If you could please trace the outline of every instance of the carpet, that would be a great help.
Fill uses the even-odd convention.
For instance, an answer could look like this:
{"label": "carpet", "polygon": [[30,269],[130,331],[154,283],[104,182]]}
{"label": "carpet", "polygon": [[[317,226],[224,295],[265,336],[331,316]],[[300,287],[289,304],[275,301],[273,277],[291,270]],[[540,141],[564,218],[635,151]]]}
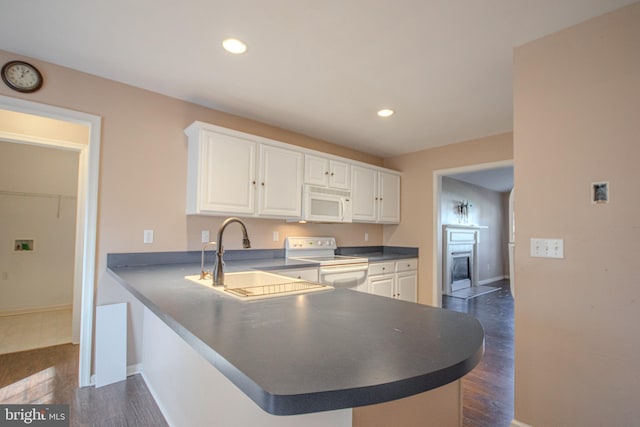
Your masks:
{"label": "carpet", "polygon": [[443,294],[450,297],[462,299],[469,299],[485,294],[499,290],[500,288],[496,287],[484,286],[474,286],[458,290],[453,292],[449,294]]}

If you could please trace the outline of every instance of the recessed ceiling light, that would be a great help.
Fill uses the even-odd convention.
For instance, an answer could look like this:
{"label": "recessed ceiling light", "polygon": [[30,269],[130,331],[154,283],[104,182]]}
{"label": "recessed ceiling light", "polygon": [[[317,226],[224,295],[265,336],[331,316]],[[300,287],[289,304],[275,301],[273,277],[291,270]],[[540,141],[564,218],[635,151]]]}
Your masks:
{"label": "recessed ceiling light", "polygon": [[231,53],[236,54],[241,54],[246,52],[247,48],[246,44],[238,39],[232,38],[228,38],[222,41],[222,45],[224,49]]}
{"label": "recessed ceiling light", "polygon": [[377,114],[378,116],[383,117],[387,117],[391,116],[396,112],[392,109],[382,109],[377,112]]}

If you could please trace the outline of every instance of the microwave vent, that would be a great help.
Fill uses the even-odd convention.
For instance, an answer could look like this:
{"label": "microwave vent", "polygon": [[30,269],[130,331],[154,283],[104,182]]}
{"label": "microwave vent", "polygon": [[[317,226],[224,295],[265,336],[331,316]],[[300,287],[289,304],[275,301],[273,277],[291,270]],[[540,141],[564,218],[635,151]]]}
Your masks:
{"label": "microwave vent", "polygon": [[307,186],[307,192],[318,194],[318,193],[325,194],[335,195],[345,197],[351,197],[351,192],[348,190],[342,190],[316,186]]}

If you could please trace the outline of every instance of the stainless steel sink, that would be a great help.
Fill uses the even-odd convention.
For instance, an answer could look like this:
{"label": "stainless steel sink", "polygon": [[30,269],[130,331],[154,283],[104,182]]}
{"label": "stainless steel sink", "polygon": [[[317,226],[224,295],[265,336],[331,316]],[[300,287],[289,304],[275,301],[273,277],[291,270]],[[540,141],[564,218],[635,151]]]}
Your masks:
{"label": "stainless steel sink", "polygon": [[213,286],[212,279],[200,279],[199,275],[186,276],[185,278],[192,281],[208,287],[219,292],[247,301],[289,295],[301,294],[331,289],[331,286],[288,277],[272,273],[262,271],[252,270],[252,271],[229,273],[225,273],[225,286]]}

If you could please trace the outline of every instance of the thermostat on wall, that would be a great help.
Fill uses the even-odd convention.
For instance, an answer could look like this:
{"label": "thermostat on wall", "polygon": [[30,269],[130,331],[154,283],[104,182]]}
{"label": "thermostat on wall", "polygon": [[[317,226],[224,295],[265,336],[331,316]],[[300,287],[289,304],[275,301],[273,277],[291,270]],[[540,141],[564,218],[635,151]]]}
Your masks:
{"label": "thermostat on wall", "polygon": [[16,239],[14,242],[13,249],[14,247],[14,252],[33,252],[34,250],[34,240],[32,239]]}
{"label": "thermostat on wall", "polygon": [[605,204],[609,202],[609,196],[610,198],[609,189],[609,182],[596,182],[591,184],[591,202],[594,204]]}

